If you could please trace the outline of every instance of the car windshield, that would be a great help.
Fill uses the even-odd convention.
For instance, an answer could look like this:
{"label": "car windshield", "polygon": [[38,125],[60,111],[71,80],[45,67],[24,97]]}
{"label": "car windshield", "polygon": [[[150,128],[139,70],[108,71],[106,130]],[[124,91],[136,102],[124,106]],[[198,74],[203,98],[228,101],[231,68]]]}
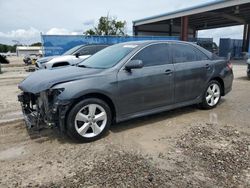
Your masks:
{"label": "car windshield", "polygon": [[77,45],[79,46],[76,46],[70,49],[64,53],[62,54],[65,55],[71,55],[80,48],[83,46],[81,45]]}
{"label": "car windshield", "polygon": [[99,68],[103,68],[103,69],[112,67],[118,63],[120,61],[127,55],[135,48],[137,47],[137,45],[125,44],[117,44],[112,46],[111,46],[104,49],[98,52],[94,55],[85,60],[79,64],[80,67]]}

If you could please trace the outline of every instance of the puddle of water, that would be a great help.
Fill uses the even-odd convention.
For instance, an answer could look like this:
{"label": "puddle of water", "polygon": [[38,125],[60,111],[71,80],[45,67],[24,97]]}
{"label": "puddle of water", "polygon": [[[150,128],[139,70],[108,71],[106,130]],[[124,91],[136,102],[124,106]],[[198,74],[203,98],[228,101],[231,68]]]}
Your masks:
{"label": "puddle of water", "polygon": [[17,158],[25,153],[25,151],[24,146],[20,146],[22,147],[13,147],[6,150],[0,152],[0,160],[5,160]]}

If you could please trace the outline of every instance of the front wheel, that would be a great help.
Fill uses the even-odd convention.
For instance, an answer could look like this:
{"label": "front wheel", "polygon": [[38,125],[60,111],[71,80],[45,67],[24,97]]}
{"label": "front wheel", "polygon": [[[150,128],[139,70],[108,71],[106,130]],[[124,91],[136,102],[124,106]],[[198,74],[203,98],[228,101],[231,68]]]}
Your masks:
{"label": "front wheel", "polygon": [[81,142],[88,142],[93,141],[98,139],[106,133],[109,129],[112,120],[111,111],[108,105],[103,101],[99,99],[95,98],[88,98],[76,104],[71,110],[68,115],[67,120],[67,131],[70,137],[77,140]]}
{"label": "front wheel", "polygon": [[211,109],[215,107],[216,107],[219,102],[221,98],[221,86],[219,82],[215,80],[213,80],[209,82],[205,93],[203,95],[203,100],[201,104],[201,106],[205,109]]}

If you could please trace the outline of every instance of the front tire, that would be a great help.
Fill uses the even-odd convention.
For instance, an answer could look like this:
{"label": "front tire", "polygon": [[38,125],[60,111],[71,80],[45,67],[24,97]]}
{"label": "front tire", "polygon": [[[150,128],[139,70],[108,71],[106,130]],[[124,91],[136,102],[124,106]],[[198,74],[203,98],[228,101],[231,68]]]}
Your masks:
{"label": "front tire", "polygon": [[201,102],[201,107],[205,109],[210,109],[215,108],[220,101],[221,97],[222,89],[221,91],[221,86],[219,82],[215,80],[213,80],[209,82],[205,92],[203,95],[202,104]]}
{"label": "front tire", "polygon": [[102,100],[95,98],[88,98],[76,104],[70,111],[67,117],[67,132],[70,137],[77,140],[81,142],[88,142],[96,140],[100,138],[108,131],[111,124],[112,118],[110,107]]}

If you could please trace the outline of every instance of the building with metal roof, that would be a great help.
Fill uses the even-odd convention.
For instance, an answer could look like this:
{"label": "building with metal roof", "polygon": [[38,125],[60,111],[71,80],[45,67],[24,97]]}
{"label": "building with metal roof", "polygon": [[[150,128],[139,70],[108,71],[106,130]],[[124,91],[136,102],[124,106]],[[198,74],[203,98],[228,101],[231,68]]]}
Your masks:
{"label": "building with metal roof", "polygon": [[24,56],[32,54],[38,54],[36,55],[41,54],[42,54],[42,47],[38,46],[17,46],[16,51],[17,56]]}
{"label": "building with metal roof", "polygon": [[138,20],[133,21],[133,29],[134,35],[169,36],[180,36],[181,39],[186,41],[190,38],[195,38],[197,35],[197,31],[218,28],[231,26],[244,25],[243,47],[243,51],[248,51],[249,47],[250,25],[250,0],[219,0],[208,3],[167,13]]}

